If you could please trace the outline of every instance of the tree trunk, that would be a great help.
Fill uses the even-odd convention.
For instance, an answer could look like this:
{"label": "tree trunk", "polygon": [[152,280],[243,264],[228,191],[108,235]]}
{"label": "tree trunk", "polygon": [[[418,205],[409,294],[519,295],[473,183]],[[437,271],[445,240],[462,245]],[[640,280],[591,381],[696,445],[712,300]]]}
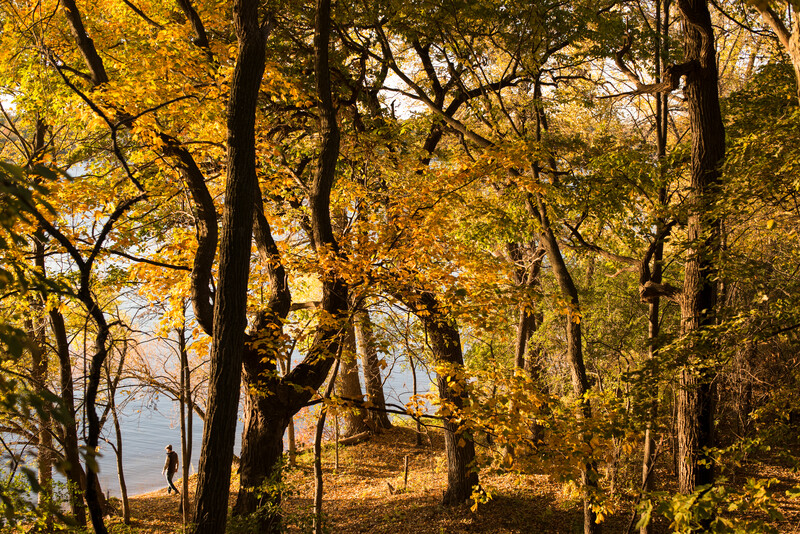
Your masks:
{"label": "tree trunk", "polygon": [[78,441],[76,415],[74,400],[74,388],[68,339],[63,315],[54,307],[49,313],[52,328],[54,335],[59,363],[61,394],[63,404],[67,417],[63,427],[64,443],[64,454],[67,464],[65,471],[69,487],[70,505],[71,511],[77,524],[82,527],[86,527],[86,512],[83,501],[79,450]]}
{"label": "tree trunk", "polygon": [[[38,504],[41,510],[45,514],[48,524],[52,524],[52,514],[50,508],[52,501],[52,476],[53,460],[52,455],[53,449],[51,416],[44,406],[39,415],[38,429],[37,460],[38,482],[41,488],[38,494]],[[45,324],[41,320],[42,306],[34,304],[32,312],[36,315],[36,321],[30,318],[25,320],[27,333],[30,342],[31,362],[31,376],[34,392],[38,395],[45,393],[47,389],[46,382],[48,361],[45,346]]]}
{"label": "tree trunk", "polygon": [[[528,209],[540,223],[540,240],[544,247],[563,298],[569,306],[566,316],[567,361],[570,371],[574,397],[579,400],[580,408],[579,417],[589,420],[592,416],[591,406],[585,395],[590,389],[585,369],[582,351],[581,328],[581,311],[578,292],[561,252],[559,245],[551,226],[543,200],[538,195],[535,199],[528,197]],[[594,461],[589,460],[584,465],[581,478],[584,495],[584,534],[598,534],[601,530],[601,526],[597,521],[596,514],[591,507],[591,494],[597,492],[600,478]],[[591,436],[583,434],[582,439],[587,443],[591,440]]]}
{"label": "tree trunk", "polygon": [[255,152],[255,112],[265,61],[265,33],[259,25],[258,1],[250,0],[235,0],[233,12],[239,51],[231,83],[231,90],[227,113],[228,143],[228,163],[222,233],[220,245],[219,276],[214,308],[212,349],[207,412],[200,458],[194,520],[194,534],[223,534],[226,527],[231,468],[240,390],[245,339],[247,298],[254,205],[254,192],[257,187]]}
{"label": "tree trunk", "polygon": [[[437,367],[437,384],[445,415],[444,424],[445,446],[448,468],[447,488],[443,497],[443,505],[456,505],[464,503],[471,497],[473,487],[480,483],[475,462],[475,445],[472,435],[459,425],[460,411],[466,407],[468,400],[464,372],[462,348],[458,328],[439,313],[434,297],[426,293],[421,299],[427,313],[421,317],[426,330]],[[459,384],[455,388],[451,384]]]}
{"label": "tree trunk", "polygon": [[[327,408],[323,402],[318,421],[315,430],[315,436],[313,448],[314,452],[314,477],[315,481],[314,496],[314,511],[313,530],[314,534],[322,534],[323,530],[322,525],[322,514],[323,484],[321,460],[322,436],[327,413]],[[330,398],[336,381],[341,359],[335,364],[330,378],[329,383],[323,396],[323,401]]]}
{"label": "tree trunk", "polygon": [[692,136],[691,179],[689,197],[688,237],[689,243],[685,268],[683,296],[681,304],[682,332],[690,340],[691,356],[698,360],[687,366],[681,372],[678,399],[678,439],[679,451],[678,474],[680,491],[687,493],[692,492],[696,486],[713,483],[714,477],[713,462],[702,454],[704,448],[713,446],[714,383],[712,378],[697,371],[713,348],[713,343],[702,340],[704,330],[716,322],[717,290],[715,260],[720,248],[720,217],[713,212],[719,177],[719,167],[724,157],[725,139],[719,104],[715,44],[712,24],[706,0],[679,0],[678,5],[683,18],[685,60],[695,64],[695,69],[687,74],[685,93],[687,99]]}
{"label": "tree trunk", "polygon": [[[31,359],[31,378],[35,395],[42,396],[48,392],[48,371],[49,363],[46,340],[46,319],[44,315],[47,296],[43,291],[42,295],[30,295],[31,315],[25,322],[30,345]],[[38,494],[38,505],[45,518],[45,525],[48,530],[53,530],[53,487],[52,482],[53,458],[53,422],[50,411],[45,403],[39,413],[37,457],[38,482],[41,489]],[[45,249],[42,230],[38,228],[31,237],[34,266],[43,279],[46,278],[45,261]],[[34,152],[41,155],[44,150],[47,127],[41,119],[37,119],[34,140]]]}
{"label": "tree trunk", "polygon": [[533,251],[526,249],[525,245],[520,243],[507,243],[507,250],[508,256],[515,266],[512,278],[516,286],[524,289],[527,294],[519,305],[518,310],[519,315],[515,345],[515,353],[514,364],[516,368],[525,370],[533,380],[540,380],[542,368],[540,360],[541,356],[539,349],[531,346],[530,341],[542,322],[542,313],[536,311],[532,297],[535,290],[541,283],[540,275],[543,256],[540,249]]}
{"label": "tree trunk", "polygon": [[283,434],[292,414],[288,406],[276,395],[269,393],[264,381],[263,365],[258,365],[263,359],[261,352],[247,351],[243,376],[245,390],[249,392],[245,397],[240,472],[240,488],[233,511],[235,515],[240,516],[258,512],[258,532],[273,533],[281,532],[280,510],[281,496],[278,485],[281,475],[281,462],[283,450]]}
{"label": "tree trunk", "polygon": [[[363,400],[363,395],[359,375],[358,365],[356,355],[355,337],[353,325],[346,327],[344,347],[340,361],[340,370],[338,374],[338,395],[347,400],[352,399]],[[367,424],[368,412],[359,406],[353,406],[345,410],[342,414],[342,426],[339,437],[343,439],[359,434],[370,431],[371,427]]]}
{"label": "tree trunk", "polygon": [[115,433],[116,445],[115,452],[120,490],[122,498],[123,516],[123,521],[125,525],[130,525],[131,521],[130,516],[130,509],[126,483],[124,475],[123,456],[123,444],[120,424],[118,419],[117,410],[115,399],[115,391],[110,391],[110,410],[112,415]]}
{"label": "tree trunk", "polygon": [[[659,390],[657,384],[649,402],[643,449],[641,493],[648,493],[652,486],[652,475],[656,458],[656,449],[654,430],[658,416]],[[663,184],[666,161],[667,131],[669,112],[667,93],[656,93],[656,154],[659,166],[659,178],[662,184],[658,190],[658,205],[663,208],[667,202],[667,192]],[[670,11],[669,7],[672,0],[656,0],[656,16],[654,60],[656,74],[656,83],[661,82],[664,66],[662,60],[668,53]],[[648,315],[648,360],[656,358],[658,348],[658,339],[660,332],[660,298],[656,296],[649,302]],[[657,284],[662,283],[663,239],[659,239],[653,254],[651,281]],[[656,235],[661,236],[665,221],[659,217],[656,227]],[[640,527],[640,534],[649,534],[651,530],[650,522]]]}
{"label": "tree trunk", "polygon": [[794,12],[788,28],[785,25],[781,15],[775,11],[767,0],[753,0],[750,4],[758,10],[765,21],[773,30],[787,53],[793,66],[796,80],[796,92],[799,103],[800,101],[800,18],[798,15],[797,4],[788,3],[793,6]]}
{"label": "tree trunk", "polygon": [[[412,395],[416,400],[418,393],[418,385],[417,372],[413,354],[409,350],[407,356],[412,375]],[[415,417],[415,426],[416,430],[415,435],[415,445],[418,447],[422,445],[422,428],[420,417]]]}
{"label": "tree trunk", "polygon": [[357,351],[362,363],[364,373],[365,387],[368,401],[374,409],[368,410],[368,416],[374,429],[378,432],[384,429],[388,429],[392,426],[387,413],[384,394],[377,347],[375,342],[372,324],[368,311],[356,311],[354,318],[354,325]]}
{"label": "tree trunk", "polygon": [[89,367],[89,375],[86,383],[85,404],[85,411],[87,418],[87,428],[86,445],[87,449],[85,498],[94,530],[98,534],[108,534],[103,518],[104,514],[103,495],[100,489],[96,459],[101,428],[100,422],[96,409],[96,401],[101,379],[101,369],[108,355],[108,349],[106,345],[110,333],[103,312],[98,308],[89,295],[88,284],[82,286],[83,301],[94,317],[98,330],[95,341],[94,350]]}
{"label": "tree trunk", "polygon": [[184,324],[178,329],[180,362],[180,418],[182,467],[181,510],[184,529],[188,527],[191,516],[189,489],[189,480],[192,451],[192,435],[193,423],[191,377],[191,370],[189,366]]}

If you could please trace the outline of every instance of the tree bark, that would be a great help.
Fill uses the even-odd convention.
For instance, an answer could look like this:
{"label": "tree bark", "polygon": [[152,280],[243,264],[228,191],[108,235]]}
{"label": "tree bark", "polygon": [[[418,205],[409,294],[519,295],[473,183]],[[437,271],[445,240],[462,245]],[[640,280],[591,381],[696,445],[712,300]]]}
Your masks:
{"label": "tree bark", "polygon": [[255,155],[255,112],[265,61],[265,33],[259,24],[258,3],[254,0],[235,0],[234,5],[234,23],[237,35],[239,52],[231,83],[231,91],[227,113],[228,141],[228,165],[223,222],[220,250],[218,290],[215,298],[208,409],[204,429],[194,516],[195,534],[224,534],[226,525],[232,458],[239,399],[245,338],[247,297],[253,217],[253,193],[257,186]]}
{"label": "tree bark", "polygon": [[[654,431],[658,415],[659,399],[659,389],[656,384],[652,397],[647,399],[649,403],[643,448],[642,475],[641,491],[647,494],[652,486],[652,475],[656,458],[656,447]],[[666,207],[667,199],[666,188],[663,184],[667,143],[667,129],[669,114],[668,93],[656,93],[656,154],[659,166],[659,178],[662,184],[658,190],[658,207]],[[654,62],[657,75],[656,82],[661,82],[663,64],[662,58],[666,56],[668,47],[670,12],[669,8],[671,0],[656,0],[656,16]],[[649,301],[648,314],[648,360],[656,358],[659,347],[660,323],[660,298],[656,296]],[[656,227],[656,239],[659,240],[653,253],[653,262],[650,280],[656,284],[662,284],[662,272],[663,246],[662,229],[666,221],[659,217]],[[648,534],[652,531],[650,522],[640,527],[640,534]]]}
{"label": "tree bark", "polygon": [[[514,366],[519,369],[524,369],[532,379],[537,380],[541,378],[541,372],[540,351],[530,345],[530,340],[537,330],[542,321],[542,313],[535,311],[532,299],[526,298],[518,305],[519,315],[514,355]],[[540,276],[541,270],[541,265],[544,255],[541,248],[533,252],[527,250],[524,244],[518,243],[507,243],[508,257],[514,264],[513,280],[516,286],[524,289],[529,297],[541,284]]]}
{"label": "tree bark", "polygon": [[[314,477],[315,481],[314,494],[314,511],[313,530],[314,534],[322,534],[323,530],[322,517],[323,483],[321,459],[322,438],[327,412],[327,408],[323,402],[320,415],[315,428],[315,435],[313,448],[314,456]],[[323,401],[330,398],[333,392],[341,360],[340,358],[335,365],[332,371],[329,383],[323,396]]]}
{"label": "tree bark", "polygon": [[111,390],[109,398],[110,404],[110,409],[113,420],[116,443],[115,452],[120,490],[122,498],[123,518],[124,525],[130,525],[131,521],[130,514],[130,509],[126,481],[125,482],[123,459],[123,445],[121,427],[118,419],[116,402],[115,401],[115,390]]}
{"label": "tree bark", "polygon": [[466,380],[464,373],[462,347],[457,326],[445,317],[439,309],[434,297],[428,293],[423,293],[420,299],[424,313],[420,314],[437,367],[437,385],[443,408],[444,422],[445,447],[448,469],[447,486],[443,498],[443,505],[456,505],[464,503],[471,497],[473,487],[480,483],[475,463],[475,445],[472,435],[463,429],[458,421],[461,416],[459,412],[469,403]]}
{"label": "tree bark", "polygon": [[61,396],[67,419],[63,424],[64,448],[64,453],[67,463],[65,471],[69,487],[70,505],[71,511],[77,524],[82,527],[86,527],[86,512],[83,501],[79,450],[78,441],[76,415],[74,400],[74,388],[68,339],[63,315],[56,309],[51,309],[49,315],[56,343],[56,348],[59,364]]}
{"label": "tree bark", "polygon": [[681,303],[682,333],[689,338],[691,357],[697,360],[681,371],[677,414],[679,456],[678,469],[679,487],[682,492],[691,493],[697,486],[713,483],[714,473],[712,459],[704,457],[703,449],[714,445],[714,381],[697,367],[707,359],[714,343],[702,340],[703,331],[716,323],[717,291],[715,257],[720,249],[720,218],[714,211],[716,192],[719,182],[719,167],[724,158],[725,138],[719,103],[715,44],[712,24],[706,0],[679,0],[678,4],[683,20],[685,58],[696,66],[687,76],[685,92],[687,99],[692,136],[691,177],[689,196],[688,238],[689,244],[685,269],[683,296]]}
{"label": "tree bark", "polygon": [[[363,400],[363,394],[360,381],[356,352],[354,328],[352,324],[347,327],[345,332],[344,349],[341,356],[338,377],[338,395],[346,399],[354,399]],[[347,408],[342,414],[342,424],[339,437],[343,439],[359,434],[370,431],[371,427],[367,424],[368,416],[368,411],[359,406]]]}
{"label": "tree bark", "polygon": [[[591,405],[586,396],[589,390],[582,350],[581,309],[578,291],[562,254],[547,211],[547,207],[541,193],[528,193],[526,200],[526,209],[538,224],[538,238],[546,253],[562,297],[568,307],[566,315],[567,361],[570,371],[574,397],[579,401],[579,410],[578,417],[586,420],[592,417]],[[581,476],[584,495],[584,534],[599,534],[602,529],[595,513],[591,506],[592,494],[598,491],[600,477],[594,461],[588,460],[584,465]],[[536,139],[541,141],[542,133],[548,129],[547,117],[543,108],[537,105],[536,124]],[[552,155],[547,162],[551,175],[552,184],[557,185],[557,163]],[[532,168],[535,182],[539,184],[541,174],[540,165],[537,161]],[[541,97],[541,83],[540,74],[535,83],[535,96]],[[584,434],[581,438],[588,444],[592,437]]]}
{"label": "tree bark", "polygon": [[787,28],[783,21],[781,16],[772,8],[767,0],[752,0],[750,3],[758,10],[764,20],[771,28],[775,33],[788,55],[793,66],[796,80],[796,90],[798,101],[800,103],[800,17],[798,17],[797,4],[793,5],[793,15],[790,28]]}
{"label": "tree bark", "polygon": [[365,387],[368,401],[374,409],[368,410],[368,416],[375,431],[379,432],[384,429],[388,429],[392,426],[387,413],[385,412],[386,406],[377,347],[375,342],[372,324],[368,311],[356,311],[354,318],[354,324],[357,352],[361,360],[364,371]]}
{"label": "tree bark", "polygon": [[265,381],[264,366],[257,363],[263,362],[262,353],[258,351],[248,350],[243,375],[244,385],[247,391],[254,391],[245,396],[241,459],[240,464],[240,488],[233,511],[235,515],[239,516],[259,511],[259,532],[276,533],[282,531],[279,511],[281,496],[275,485],[280,479],[283,448],[283,435],[290,418],[293,414],[285,396],[270,393],[280,388],[270,387]]}
{"label": "tree bark", "polygon": [[[46,517],[47,522],[52,526],[52,511],[50,507],[52,500],[52,480],[53,458],[52,421],[48,410],[43,407],[38,424],[37,464],[38,482],[41,488],[38,494],[38,505]],[[26,320],[26,330],[30,341],[31,363],[31,376],[34,392],[38,395],[44,394],[47,389],[46,381],[47,375],[48,360],[46,351],[45,324],[40,318],[44,310],[40,303],[36,303],[33,307],[36,320],[30,318]]]}

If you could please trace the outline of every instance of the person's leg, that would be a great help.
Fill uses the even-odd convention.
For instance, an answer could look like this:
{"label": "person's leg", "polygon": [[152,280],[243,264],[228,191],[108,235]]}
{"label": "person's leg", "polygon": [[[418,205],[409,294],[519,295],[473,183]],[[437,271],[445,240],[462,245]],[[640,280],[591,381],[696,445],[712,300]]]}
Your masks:
{"label": "person's leg", "polygon": [[174,484],[172,480],[174,473],[171,474],[167,474],[167,480],[169,485],[168,492],[169,494],[171,488],[176,494],[180,494],[177,488]]}
{"label": "person's leg", "polygon": [[173,477],[170,474],[165,472],[164,474],[168,485],[167,492],[169,494],[171,493],[172,489],[174,486],[171,479]]}

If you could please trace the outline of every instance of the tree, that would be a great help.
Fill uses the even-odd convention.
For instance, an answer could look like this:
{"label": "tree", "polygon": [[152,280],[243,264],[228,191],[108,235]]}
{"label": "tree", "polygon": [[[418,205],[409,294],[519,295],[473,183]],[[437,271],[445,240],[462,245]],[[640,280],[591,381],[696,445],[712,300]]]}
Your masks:
{"label": "tree", "polygon": [[239,49],[232,81],[227,115],[228,137],[228,161],[223,224],[220,246],[219,279],[214,301],[213,334],[207,415],[199,464],[199,474],[195,506],[195,534],[225,532],[229,486],[245,339],[247,284],[249,274],[253,213],[253,194],[257,184],[255,154],[255,112],[265,63],[264,42],[269,27],[260,19],[257,3],[252,0],[236,0],[234,4],[234,19]]}
{"label": "tree", "polygon": [[681,0],[677,3],[684,22],[684,46],[685,58],[692,66],[692,71],[687,75],[685,93],[688,99],[689,119],[692,131],[691,178],[688,201],[689,205],[688,232],[689,247],[685,266],[683,294],[681,303],[682,321],[682,334],[689,339],[689,348],[698,359],[691,359],[681,373],[677,413],[680,456],[678,466],[679,484],[682,491],[691,492],[698,486],[714,483],[713,462],[703,461],[703,451],[714,444],[713,378],[703,374],[705,354],[713,350],[713,340],[709,339],[708,329],[716,323],[717,294],[716,265],[721,245],[721,221],[713,208],[719,189],[720,169],[725,153],[725,137],[718,96],[716,56],[713,25],[705,1]]}

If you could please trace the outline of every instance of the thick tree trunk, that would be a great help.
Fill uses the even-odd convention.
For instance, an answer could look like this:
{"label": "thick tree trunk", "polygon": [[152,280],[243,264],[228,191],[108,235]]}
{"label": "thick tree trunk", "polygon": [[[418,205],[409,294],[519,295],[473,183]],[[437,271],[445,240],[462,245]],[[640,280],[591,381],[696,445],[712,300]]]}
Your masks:
{"label": "thick tree trunk", "polygon": [[234,23],[238,39],[239,52],[231,83],[231,91],[227,113],[228,141],[228,164],[222,234],[220,246],[219,279],[214,308],[212,349],[207,412],[200,459],[194,521],[194,534],[224,534],[226,525],[231,469],[242,372],[242,363],[245,339],[247,297],[253,218],[254,192],[257,188],[255,153],[255,111],[265,63],[265,33],[259,25],[258,1],[250,0],[235,0],[234,5]]}
{"label": "thick tree trunk", "polygon": [[392,426],[387,413],[385,411],[386,407],[379,361],[378,352],[371,320],[367,311],[357,311],[354,317],[354,324],[357,352],[361,360],[364,371],[365,387],[368,401],[374,409],[369,410],[368,415],[372,427],[378,432],[384,429],[388,429]]}
{"label": "thick tree trunk", "polygon": [[725,145],[724,131],[719,104],[715,44],[712,24],[706,0],[679,0],[678,5],[683,18],[685,60],[695,64],[695,68],[687,75],[685,92],[687,99],[692,136],[692,168],[689,198],[688,239],[690,244],[687,254],[681,310],[683,335],[689,338],[693,358],[698,360],[681,371],[678,399],[678,441],[679,451],[678,474],[680,491],[690,493],[696,486],[713,483],[714,478],[713,464],[702,452],[704,448],[713,446],[714,383],[712,378],[696,370],[712,349],[713,342],[703,340],[702,331],[716,322],[717,291],[715,259],[720,247],[720,217],[713,212],[719,177],[719,167],[724,157]]}
{"label": "thick tree trunk", "polygon": [[[475,446],[473,438],[458,422],[460,411],[467,406],[468,400],[464,373],[462,347],[457,326],[441,315],[431,294],[424,294],[422,300],[426,314],[421,317],[426,329],[437,368],[437,384],[442,405],[446,407],[444,423],[445,447],[448,469],[447,487],[443,499],[443,504],[448,505],[462,504],[470,498],[474,486],[478,485],[479,479],[475,462]],[[455,389],[452,384],[459,384]]]}
{"label": "thick tree trunk", "polygon": [[[235,508],[237,514],[248,514],[256,511],[258,506],[265,506],[266,516],[259,519],[274,531],[280,528],[279,505],[281,495],[267,495],[261,504],[248,494],[248,490],[262,486],[269,476],[279,481],[282,437],[290,418],[301,409],[324,381],[341,349],[342,331],[347,327],[348,287],[333,269],[326,269],[322,275],[322,310],[326,317],[321,321],[306,358],[281,379],[276,377],[277,345],[258,348],[264,337],[280,331],[281,320],[289,311],[290,298],[278,251],[262,213],[256,210],[256,235],[259,251],[269,267],[271,285],[276,292],[270,299],[268,310],[260,314],[254,338],[245,354],[245,382],[258,384],[248,388],[248,423],[243,434],[240,495]],[[311,213],[311,241],[320,257],[339,254],[339,247],[333,233],[330,212],[330,200],[339,152],[339,131],[331,94],[328,52],[330,33],[330,1],[319,0],[316,7],[314,46],[316,83],[319,111],[320,150],[309,198]]]}
{"label": "thick tree trunk", "polygon": [[281,532],[281,521],[279,511],[281,496],[277,486],[281,476],[281,462],[283,450],[283,435],[290,418],[293,414],[287,405],[277,396],[269,393],[265,386],[261,352],[248,351],[246,355],[243,378],[246,391],[251,392],[245,396],[244,415],[240,469],[240,488],[233,511],[234,515],[243,515],[258,512],[258,532],[273,533]]}

